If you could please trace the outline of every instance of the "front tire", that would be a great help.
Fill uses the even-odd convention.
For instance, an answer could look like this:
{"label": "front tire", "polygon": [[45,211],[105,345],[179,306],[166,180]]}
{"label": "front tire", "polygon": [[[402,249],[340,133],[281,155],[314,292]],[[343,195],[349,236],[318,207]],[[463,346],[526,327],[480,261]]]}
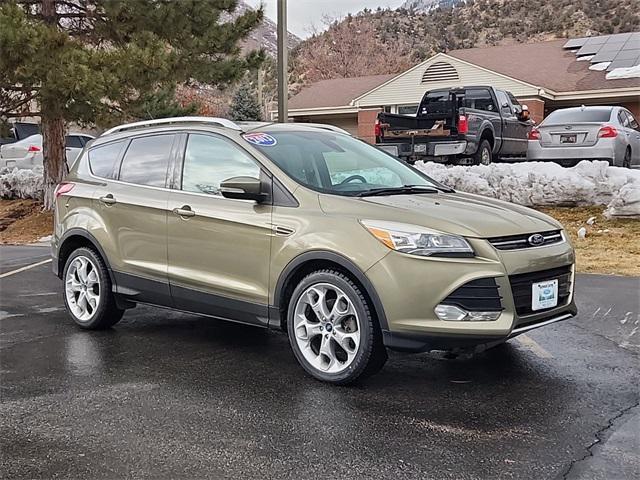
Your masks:
{"label": "front tire", "polygon": [[308,373],[319,380],[335,384],[345,385],[375,373],[381,369],[387,358],[386,350],[382,342],[381,333],[368,302],[359,286],[343,273],[333,270],[320,270],[310,274],[303,279],[294,290],[288,307],[287,326],[291,347],[298,362]]}
{"label": "front tire", "polygon": [[125,310],[118,309],[112,289],[111,279],[105,264],[99,254],[90,248],[83,247],[75,250],[66,261],[63,273],[64,287],[64,300],[67,311],[76,324],[84,329],[96,330],[109,328],[121,320]]}
{"label": "front tire", "polygon": [[489,165],[492,163],[493,159],[492,147],[488,140],[484,139],[486,140],[482,140],[477,151],[476,152],[473,157],[475,165]]}

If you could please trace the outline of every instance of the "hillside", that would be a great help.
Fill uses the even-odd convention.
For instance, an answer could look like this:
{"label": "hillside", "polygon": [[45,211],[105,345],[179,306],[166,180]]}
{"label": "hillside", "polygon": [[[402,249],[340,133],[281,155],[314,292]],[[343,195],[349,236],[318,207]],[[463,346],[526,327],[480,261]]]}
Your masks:
{"label": "hillside", "polygon": [[[276,23],[269,18],[265,16],[261,25],[251,33],[249,37],[245,42],[245,48],[249,50],[263,48],[270,57],[275,58],[277,54],[277,28]],[[288,43],[290,50],[301,42],[300,38],[290,32],[288,34]],[[251,7],[242,1],[238,3],[235,15],[239,15]]]}
{"label": "hillside", "polygon": [[398,10],[383,9],[363,11],[335,22],[324,32],[307,39],[296,48],[293,58],[293,74],[299,81],[306,82],[328,78],[397,73],[436,53],[461,48],[522,42],[531,42],[559,38],[633,31],[640,30],[640,11],[637,7],[637,0],[539,0],[533,4],[530,0],[468,0],[451,7],[438,6],[451,4],[451,0],[409,0]]}

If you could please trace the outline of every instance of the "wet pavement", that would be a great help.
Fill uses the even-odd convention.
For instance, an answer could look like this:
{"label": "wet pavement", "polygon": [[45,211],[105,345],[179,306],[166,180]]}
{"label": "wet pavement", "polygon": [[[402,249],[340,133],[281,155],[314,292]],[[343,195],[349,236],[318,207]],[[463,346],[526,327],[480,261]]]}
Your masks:
{"label": "wet pavement", "polygon": [[[577,278],[577,297],[580,313],[575,319],[535,331],[475,357],[446,360],[433,355],[392,355],[382,372],[354,387],[333,387],[308,378],[295,361],[284,334],[148,307],[128,311],[122,321],[110,331],[88,332],[77,329],[63,312],[60,283],[46,264],[0,279],[0,478],[347,478],[524,479],[591,478],[622,479],[638,477],[640,400],[639,279],[585,274]],[[33,247],[0,247],[0,274],[46,259],[47,249]]]}

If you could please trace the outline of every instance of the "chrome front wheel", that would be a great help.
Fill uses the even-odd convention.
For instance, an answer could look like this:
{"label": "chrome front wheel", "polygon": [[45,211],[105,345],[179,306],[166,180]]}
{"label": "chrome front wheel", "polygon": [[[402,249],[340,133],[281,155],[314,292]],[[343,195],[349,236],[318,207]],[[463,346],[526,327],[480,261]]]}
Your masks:
{"label": "chrome front wheel", "polygon": [[352,301],[346,293],[336,286],[326,283],[318,283],[307,288],[298,299],[295,309],[294,326],[295,338],[300,350],[307,361],[318,370],[328,373],[338,373],[343,371],[351,365],[359,348],[361,338],[360,333],[360,322]]}
{"label": "chrome front wheel", "polygon": [[101,292],[100,277],[96,266],[92,260],[84,255],[75,257],[67,270],[65,281],[65,291],[67,302],[71,311],[78,321],[83,322],[88,322],[93,318],[98,310],[100,303]]}

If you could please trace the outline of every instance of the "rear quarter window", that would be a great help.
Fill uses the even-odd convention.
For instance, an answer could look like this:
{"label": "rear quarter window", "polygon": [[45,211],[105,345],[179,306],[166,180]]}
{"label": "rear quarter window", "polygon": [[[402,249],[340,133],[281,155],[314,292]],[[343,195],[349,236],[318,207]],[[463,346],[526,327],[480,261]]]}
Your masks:
{"label": "rear quarter window", "polygon": [[171,134],[155,135],[144,137],[134,138],[129,145],[123,159],[120,167],[119,180],[130,183],[141,185],[157,187],[165,187],[168,165],[170,160],[171,152],[175,135]]}
{"label": "rear quarter window", "polygon": [[111,179],[115,179],[115,167],[120,155],[120,153],[125,142],[123,141],[119,141],[89,149],[88,153],[89,165],[91,171],[93,175],[103,178]]}

